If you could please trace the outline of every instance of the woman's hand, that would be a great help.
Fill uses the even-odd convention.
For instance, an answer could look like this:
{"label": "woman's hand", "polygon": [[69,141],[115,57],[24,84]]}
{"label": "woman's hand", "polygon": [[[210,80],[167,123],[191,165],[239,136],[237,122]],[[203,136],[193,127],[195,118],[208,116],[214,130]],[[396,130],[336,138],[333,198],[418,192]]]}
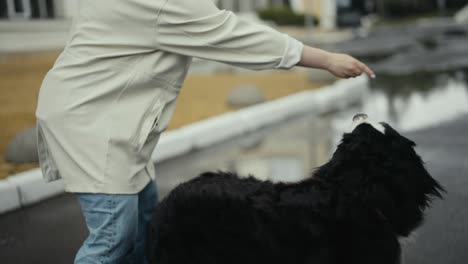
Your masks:
{"label": "woman's hand", "polygon": [[363,73],[366,73],[370,78],[375,78],[375,73],[367,66],[363,63],[356,59],[348,55],[344,54],[328,52],[324,50],[315,48],[308,46],[304,46],[302,54],[301,60],[297,65],[310,68],[315,68],[327,70],[334,75],[341,78],[350,78],[359,76]]}
{"label": "woman's hand", "polygon": [[376,77],[374,72],[366,65],[353,57],[346,54],[330,53],[328,60],[328,63],[326,63],[326,69],[333,74],[338,77],[343,78],[348,78],[360,76],[361,74],[366,73],[369,77],[374,78]]}

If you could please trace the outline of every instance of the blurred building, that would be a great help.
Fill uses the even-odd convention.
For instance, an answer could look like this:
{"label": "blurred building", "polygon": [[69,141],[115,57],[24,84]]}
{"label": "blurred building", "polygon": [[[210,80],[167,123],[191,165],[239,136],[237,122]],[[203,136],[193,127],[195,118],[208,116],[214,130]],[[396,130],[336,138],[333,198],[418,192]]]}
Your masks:
{"label": "blurred building", "polygon": [[0,0],[0,18],[5,19],[17,20],[20,19],[39,19],[60,18],[64,18],[73,16],[74,11],[79,0]]}
{"label": "blurred building", "polygon": [[283,6],[288,7],[298,13],[305,14],[312,14],[320,19],[321,23],[320,24],[323,28],[330,29],[334,28],[336,24],[336,13],[337,11],[336,0],[215,0],[220,8],[231,10],[235,12],[254,12],[258,9]]}

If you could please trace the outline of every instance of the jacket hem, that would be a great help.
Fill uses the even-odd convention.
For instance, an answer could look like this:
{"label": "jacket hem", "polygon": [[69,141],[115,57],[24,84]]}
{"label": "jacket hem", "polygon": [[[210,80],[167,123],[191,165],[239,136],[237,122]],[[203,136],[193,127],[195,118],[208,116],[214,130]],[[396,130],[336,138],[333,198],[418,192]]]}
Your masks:
{"label": "jacket hem", "polygon": [[135,184],[128,185],[110,184],[96,184],[92,185],[86,184],[66,184],[65,188],[65,192],[70,193],[93,193],[98,194],[96,193],[103,194],[134,194],[138,193],[146,187],[146,185],[152,180],[149,178],[144,178],[144,180],[139,182]]}
{"label": "jacket hem", "polygon": [[130,184],[106,183],[96,183],[92,184],[86,183],[72,183],[65,181],[65,192],[70,193],[89,193],[112,194],[134,194],[138,193],[145,188],[150,181],[155,180],[153,173],[150,168],[146,168],[142,170],[140,174],[134,179],[134,183]]}

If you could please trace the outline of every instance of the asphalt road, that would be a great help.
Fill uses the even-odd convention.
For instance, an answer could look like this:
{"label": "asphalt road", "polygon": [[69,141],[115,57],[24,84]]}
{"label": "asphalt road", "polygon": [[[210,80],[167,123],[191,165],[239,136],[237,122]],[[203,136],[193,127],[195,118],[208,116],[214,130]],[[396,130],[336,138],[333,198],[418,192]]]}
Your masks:
{"label": "asphalt road", "polygon": [[[444,200],[435,202],[433,208],[428,211],[426,223],[404,244],[404,263],[419,264],[465,264],[468,257],[468,141],[466,137],[468,129],[468,115],[456,120],[431,128],[404,134],[418,143],[418,150],[427,164],[429,170],[444,186],[448,191]],[[72,263],[75,253],[87,234],[86,228],[77,201],[73,195],[67,194],[18,211],[0,217],[0,264],[17,264],[42,263],[55,264]]]}

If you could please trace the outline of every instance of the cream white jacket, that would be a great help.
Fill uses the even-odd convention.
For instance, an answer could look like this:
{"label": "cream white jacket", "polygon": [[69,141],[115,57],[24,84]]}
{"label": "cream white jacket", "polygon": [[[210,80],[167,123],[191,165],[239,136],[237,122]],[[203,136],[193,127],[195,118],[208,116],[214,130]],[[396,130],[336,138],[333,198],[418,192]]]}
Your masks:
{"label": "cream white jacket", "polygon": [[38,132],[38,150],[42,172],[46,182],[63,178],[67,192],[77,192],[119,194],[138,193],[156,174],[150,158],[161,133],[166,129],[174,110],[175,103],[193,57],[216,61],[254,70],[291,68],[299,62],[303,46],[299,41],[265,26],[250,23],[239,18],[230,11],[220,10],[209,0],[80,0],[80,6],[66,46],[53,67],[46,75],[41,87],[36,112]]}

